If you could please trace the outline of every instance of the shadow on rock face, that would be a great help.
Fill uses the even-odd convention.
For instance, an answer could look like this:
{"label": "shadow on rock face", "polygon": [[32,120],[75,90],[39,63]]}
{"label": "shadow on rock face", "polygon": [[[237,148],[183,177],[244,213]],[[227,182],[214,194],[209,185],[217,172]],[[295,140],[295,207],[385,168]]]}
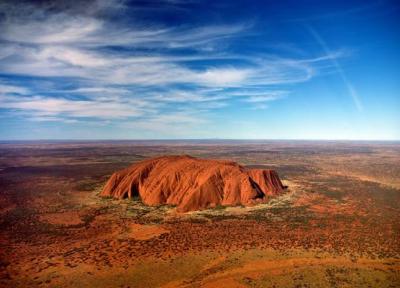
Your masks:
{"label": "shadow on rock face", "polygon": [[232,161],[198,159],[187,155],[180,156],[165,156],[146,160],[135,164],[123,170],[114,173],[109,180],[100,195],[106,197],[122,198],[139,196],[143,203],[151,206],[165,204],[176,205],[178,211],[184,212],[204,209],[221,205],[227,206],[244,205],[249,205],[262,202],[266,202],[272,197],[282,193],[285,188],[282,183],[276,171],[263,169],[248,169]]}

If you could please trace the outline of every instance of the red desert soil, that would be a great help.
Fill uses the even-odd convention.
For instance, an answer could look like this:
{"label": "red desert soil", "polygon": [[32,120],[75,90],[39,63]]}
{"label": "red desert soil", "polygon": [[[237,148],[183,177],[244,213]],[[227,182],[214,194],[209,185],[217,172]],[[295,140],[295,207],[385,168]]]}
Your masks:
{"label": "red desert soil", "polygon": [[198,210],[221,205],[227,206],[244,205],[250,205],[255,203],[266,202],[270,196],[280,194],[284,188],[275,170],[253,169],[248,169],[232,161],[198,159],[190,156],[182,156],[165,156],[142,161],[112,175],[101,194],[103,196],[111,196],[115,198],[122,198],[140,196],[143,203],[152,206],[163,204],[177,205],[177,211],[184,212]]}
{"label": "red desert soil", "polygon": [[130,225],[130,228],[131,232],[129,236],[137,240],[147,240],[156,237],[160,236],[162,234],[169,233],[169,231],[157,225],[143,225],[134,223]]}
{"label": "red desert soil", "polygon": [[43,222],[45,222],[56,225],[64,225],[68,226],[73,225],[79,225],[83,223],[78,212],[74,211],[70,212],[50,213],[43,214],[39,216],[39,220]]}

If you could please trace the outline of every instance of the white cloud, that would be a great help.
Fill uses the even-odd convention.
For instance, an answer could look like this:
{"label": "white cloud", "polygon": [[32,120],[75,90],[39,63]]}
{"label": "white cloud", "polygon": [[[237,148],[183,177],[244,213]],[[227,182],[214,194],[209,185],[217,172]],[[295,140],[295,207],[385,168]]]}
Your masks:
{"label": "white cloud", "polygon": [[[0,22],[0,73],[37,77],[48,77],[48,81],[72,83],[78,87],[51,89],[52,96],[37,92],[24,87],[0,83],[0,107],[20,111],[27,111],[32,114],[31,119],[37,121],[56,121],[75,122],[82,118],[111,119],[127,119],[138,118],[146,120],[135,121],[137,126],[148,127],[152,125],[165,128],[183,122],[192,125],[203,122],[209,111],[227,106],[230,98],[236,97],[257,107],[266,107],[265,103],[280,99],[290,93],[276,86],[307,81],[313,77],[316,64],[329,62],[343,56],[343,52],[333,52],[320,57],[296,59],[277,58],[272,55],[256,56],[217,51],[220,44],[229,45],[229,40],[250,32],[252,24],[243,23],[214,25],[207,25],[200,27],[179,26],[169,27],[132,22],[128,25],[98,15],[112,10],[124,8],[122,1],[104,0],[89,3],[77,8],[68,6],[63,10],[44,6],[0,4],[0,10],[5,16]],[[188,106],[197,110],[196,114],[181,111]],[[188,53],[177,53],[185,48]],[[177,88],[180,85],[188,88]]]}
{"label": "white cloud", "polygon": [[166,92],[162,92],[153,94],[149,96],[151,99],[162,102],[173,102],[177,103],[182,102],[204,102],[217,101],[222,100],[228,98],[220,95],[210,95],[207,90],[203,89],[199,89],[199,90],[195,92],[191,92],[182,90],[173,90]]}
{"label": "white cloud", "polygon": [[37,44],[59,44],[72,43],[83,40],[88,37],[93,33],[101,28],[102,23],[94,19],[79,17],[69,17],[66,15],[61,14],[59,15],[51,16],[46,19],[28,19],[28,22],[23,21],[19,22],[20,19],[12,20],[8,23],[1,37],[2,39],[13,42]]}
{"label": "white cloud", "polygon": [[52,46],[46,46],[44,49],[40,50],[38,54],[36,54],[39,60],[46,60],[60,61],[73,66],[77,66],[93,68],[110,65],[109,60],[105,58],[95,54],[72,48]]}
{"label": "white cloud", "polygon": [[28,89],[24,87],[10,85],[6,84],[1,84],[0,82],[0,95],[15,94],[20,94],[25,95],[30,93],[29,89]]}
{"label": "white cloud", "polygon": [[[176,83],[187,83],[201,86],[220,87],[234,87],[250,85],[268,85],[303,82],[309,80],[313,74],[313,68],[309,65],[300,61],[288,59],[277,59],[258,61],[259,60],[249,61],[247,67],[230,67],[218,66],[210,67],[204,70],[195,70],[180,64],[179,57],[161,56],[154,57],[136,56],[125,57],[111,53],[87,51],[83,49],[66,46],[44,46],[37,47],[15,46],[13,56],[1,61],[0,72],[23,75],[55,77],[72,77],[95,81],[100,85],[108,84],[129,85],[160,85]],[[3,49],[8,49],[7,45],[0,49],[0,54]],[[183,61],[188,58],[183,56]]]}
{"label": "white cloud", "polygon": [[289,91],[281,90],[271,91],[267,91],[259,89],[254,89],[256,90],[249,90],[239,91],[234,94],[237,97],[241,97],[244,102],[261,104],[262,103],[275,101],[286,97],[289,95]]}
{"label": "white cloud", "polygon": [[196,74],[198,79],[199,79],[201,83],[208,85],[222,86],[237,85],[241,83],[246,80],[246,79],[252,71],[251,69],[231,69],[223,68],[219,69],[215,67],[204,72]]}
{"label": "white cloud", "polygon": [[56,116],[63,115],[71,117],[93,117],[105,119],[114,119],[130,117],[136,117],[142,115],[146,112],[147,108],[143,106],[143,102],[136,106],[134,102],[127,103],[114,101],[101,101],[79,100],[73,100],[57,98],[52,98],[40,96],[26,97],[20,97],[0,96],[0,107],[2,108],[15,109],[25,111],[30,111],[40,116]]}
{"label": "white cloud", "polygon": [[277,100],[282,98],[283,97],[272,95],[259,95],[257,96],[251,96],[245,99],[244,101],[252,103],[265,102],[269,102]]}

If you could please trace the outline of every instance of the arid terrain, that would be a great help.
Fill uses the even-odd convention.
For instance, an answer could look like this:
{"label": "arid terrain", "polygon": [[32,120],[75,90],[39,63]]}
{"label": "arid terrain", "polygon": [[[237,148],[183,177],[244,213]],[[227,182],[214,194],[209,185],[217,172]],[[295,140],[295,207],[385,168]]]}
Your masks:
{"label": "arid terrain", "polygon": [[[205,141],[126,141],[82,142],[2,142],[0,148],[0,287],[400,287],[400,142],[230,141]],[[164,205],[155,207],[144,206],[139,198],[119,200],[99,197],[100,192],[112,173],[147,158],[173,154],[185,154],[197,157],[235,161],[249,168],[275,169],[287,187],[284,193],[263,204],[236,207],[218,206],[213,209],[181,213],[173,206]]]}

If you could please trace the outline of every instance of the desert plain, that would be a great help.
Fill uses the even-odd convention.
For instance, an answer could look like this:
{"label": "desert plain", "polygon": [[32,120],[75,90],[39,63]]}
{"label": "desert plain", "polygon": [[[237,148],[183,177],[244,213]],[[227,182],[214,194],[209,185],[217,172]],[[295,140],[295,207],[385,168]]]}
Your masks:
{"label": "desert plain", "polygon": [[[0,287],[400,287],[400,142],[302,141],[277,141],[173,140],[166,141],[60,141],[4,142],[0,143]],[[246,167],[276,170],[287,190],[266,203],[248,206],[220,206],[210,209],[180,213],[173,205],[145,206],[138,197],[122,200],[99,197],[100,192],[113,172],[151,157],[182,154],[204,158],[234,161]]]}

